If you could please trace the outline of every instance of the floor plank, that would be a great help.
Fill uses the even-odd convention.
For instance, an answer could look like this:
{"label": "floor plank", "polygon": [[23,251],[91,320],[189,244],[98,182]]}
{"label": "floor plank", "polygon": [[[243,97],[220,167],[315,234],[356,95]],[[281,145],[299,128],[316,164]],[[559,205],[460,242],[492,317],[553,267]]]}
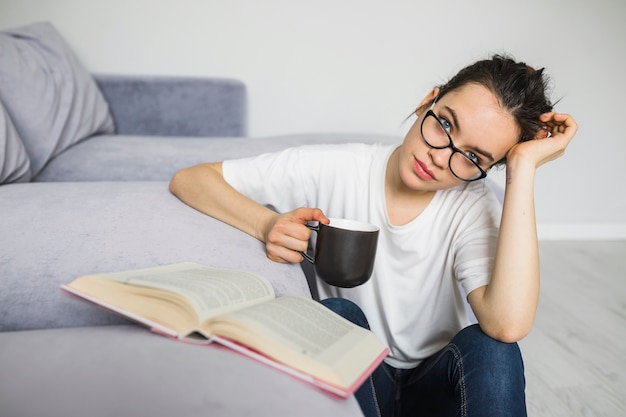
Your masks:
{"label": "floor plank", "polygon": [[532,333],[519,343],[525,359],[529,417],[587,416],[592,417],[626,417],[626,241],[569,241],[565,242],[540,242],[542,284],[541,297],[535,324]]}

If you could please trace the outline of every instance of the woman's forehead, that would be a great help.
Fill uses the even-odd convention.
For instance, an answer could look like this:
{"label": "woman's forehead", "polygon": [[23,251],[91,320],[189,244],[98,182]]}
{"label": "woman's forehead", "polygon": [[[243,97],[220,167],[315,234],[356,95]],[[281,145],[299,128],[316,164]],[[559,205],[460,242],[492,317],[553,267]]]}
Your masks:
{"label": "woman's forehead", "polygon": [[458,89],[450,92],[436,101],[435,108],[440,115],[447,115],[452,118],[451,122],[455,122],[453,140],[461,142],[465,142],[469,145],[479,146],[487,150],[497,158],[503,157],[506,153],[519,139],[519,128],[513,116],[501,106],[496,96],[487,88],[478,84],[468,84]]}
{"label": "woman's forehead", "polygon": [[495,109],[498,109],[507,113],[501,106],[497,96],[489,89],[481,84],[473,83],[468,83],[463,86],[449,92],[437,100],[437,102],[445,102],[454,103],[459,106],[465,105],[469,105],[473,107],[483,107],[483,106]]}

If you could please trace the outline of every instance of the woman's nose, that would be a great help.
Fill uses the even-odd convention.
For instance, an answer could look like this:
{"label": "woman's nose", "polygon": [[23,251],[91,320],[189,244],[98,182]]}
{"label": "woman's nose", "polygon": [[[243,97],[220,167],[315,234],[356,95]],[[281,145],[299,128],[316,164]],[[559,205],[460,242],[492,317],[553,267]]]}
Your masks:
{"label": "woman's nose", "polygon": [[448,162],[450,159],[452,150],[448,146],[447,148],[441,149],[431,148],[428,152],[432,161],[436,166],[440,168],[444,168],[444,169],[448,167]]}

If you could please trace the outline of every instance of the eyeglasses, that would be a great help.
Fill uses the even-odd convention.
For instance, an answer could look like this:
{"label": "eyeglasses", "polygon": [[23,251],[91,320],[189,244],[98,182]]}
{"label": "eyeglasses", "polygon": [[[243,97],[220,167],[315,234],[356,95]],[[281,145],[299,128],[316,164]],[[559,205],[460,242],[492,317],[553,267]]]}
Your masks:
{"label": "eyeglasses", "polygon": [[465,181],[475,181],[486,177],[488,173],[479,166],[478,157],[475,153],[469,151],[465,152],[455,146],[446,128],[443,123],[435,114],[432,109],[429,109],[424,116],[420,128],[421,135],[425,143],[432,148],[439,149],[451,148],[452,152],[448,164],[451,172],[459,179]]}

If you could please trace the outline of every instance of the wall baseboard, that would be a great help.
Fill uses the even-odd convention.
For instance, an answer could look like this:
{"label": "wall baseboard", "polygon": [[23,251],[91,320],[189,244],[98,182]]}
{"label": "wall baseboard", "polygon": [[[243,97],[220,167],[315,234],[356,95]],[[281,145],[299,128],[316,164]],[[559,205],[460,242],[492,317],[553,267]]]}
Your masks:
{"label": "wall baseboard", "polygon": [[538,239],[541,241],[558,240],[626,240],[626,222],[616,222],[612,223],[540,223],[537,225]]}

